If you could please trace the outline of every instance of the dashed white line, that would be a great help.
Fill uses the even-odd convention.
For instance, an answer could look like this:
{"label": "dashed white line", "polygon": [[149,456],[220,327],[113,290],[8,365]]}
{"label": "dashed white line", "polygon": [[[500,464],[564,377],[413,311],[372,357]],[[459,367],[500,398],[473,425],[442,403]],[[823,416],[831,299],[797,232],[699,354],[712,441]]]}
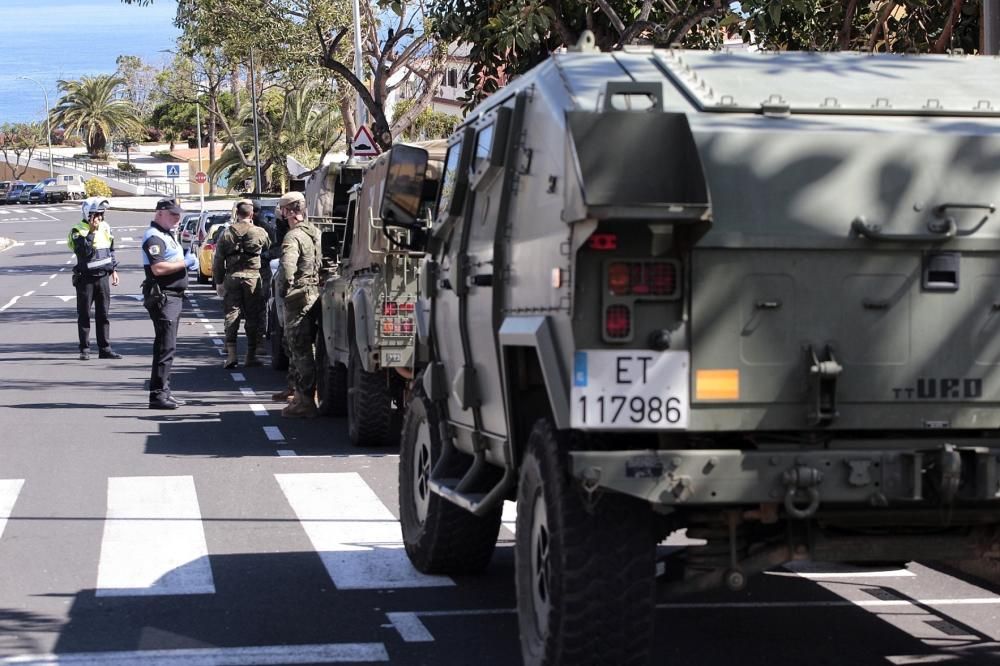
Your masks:
{"label": "dashed white line", "polygon": [[397,630],[404,642],[434,642],[434,637],[420,620],[416,613],[408,612],[390,612],[386,614],[392,627]]}
{"label": "dashed white line", "polygon": [[49,654],[28,654],[0,659],[0,665],[41,666],[175,666],[183,664],[225,664],[236,666],[259,664],[279,665],[389,662],[389,655],[383,643],[332,643],[327,644],[259,646],[245,647],[160,649],[128,651],[88,652]]}
{"label": "dashed white line", "polygon": [[240,390],[244,397],[256,397],[256,392],[251,388],[245,387],[241,387]]}
{"label": "dashed white line", "polygon": [[222,340],[218,338],[212,338],[213,345],[214,344],[218,346],[222,346],[223,344]]}
{"label": "dashed white line", "polygon": [[57,274],[51,274],[48,279],[51,280],[55,278]]}
{"label": "dashed white line", "polygon": [[48,285],[48,283],[47,281],[40,284],[40,287],[44,287]]}
{"label": "dashed white line", "polygon": [[206,323],[210,321],[206,318],[200,318],[199,321],[201,323]]}
{"label": "dashed white line", "polygon": [[231,373],[232,379],[237,382],[241,382],[246,381],[245,375],[241,373]]}
{"label": "dashed white line", "polygon": [[42,246],[46,245],[46,241],[36,241],[38,242],[34,242],[34,246]]}
{"label": "dashed white line", "polygon": [[276,454],[280,457],[298,457],[296,452],[293,450],[285,450],[279,449]]}
{"label": "dashed white line", "polygon": [[284,441],[285,439],[279,428],[276,426],[264,426],[263,429],[267,438],[271,441]]}
{"label": "dashed white line", "polygon": [[263,416],[265,417],[269,415],[267,410],[264,405],[255,403],[250,405],[251,410],[253,411],[256,416]]}
{"label": "dashed white line", "polygon": [[204,324],[204,328],[208,330],[214,330],[214,328],[215,328],[213,324]]}
{"label": "dashed white line", "polygon": [[23,297],[25,298],[29,297],[35,293],[35,292],[36,291],[32,290],[26,293],[25,293]]}

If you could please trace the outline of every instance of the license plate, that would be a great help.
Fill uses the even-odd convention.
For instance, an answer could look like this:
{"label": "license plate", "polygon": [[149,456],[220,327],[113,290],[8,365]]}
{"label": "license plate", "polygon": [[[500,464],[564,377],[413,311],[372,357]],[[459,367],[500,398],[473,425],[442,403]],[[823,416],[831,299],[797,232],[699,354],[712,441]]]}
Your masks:
{"label": "license plate", "polygon": [[641,350],[625,351],[591,350],[575,352],[571,398],[571,426],[580,429],[687,429],[690,409],[689,384],[690,370],[689,351],[667,351],[657,352]]}

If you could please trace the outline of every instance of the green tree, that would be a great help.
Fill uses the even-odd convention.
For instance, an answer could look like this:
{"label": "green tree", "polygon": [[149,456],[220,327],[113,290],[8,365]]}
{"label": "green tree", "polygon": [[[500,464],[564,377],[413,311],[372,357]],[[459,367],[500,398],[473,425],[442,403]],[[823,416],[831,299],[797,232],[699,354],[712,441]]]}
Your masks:
{"label": "green tree", "polygon": [[130,133],[141,130],[142,124],[132,103],[118,95],[124,82],[120,77],[103,75],[94,77],[85,77],[77,81],[58,80],[57,85],[63,93],[52,110],[52,124],[64,126],[68,133],[77,133],[81,135],[91,157],[105,154],[108,140],[116,133]]}
{"label": "green tree", "polygon": [[[436,111],[428,107],[421,110],[414,120],[401,135],[403,139],[410,141],[448,138],[454,131],[461,118],[457,116]],[[406,114],[414,105],[413,100],[400,100],[395,106],[394,111],[396,115]]]}
{"label": "green tree", "polygon": [[124,80],[121,90],[123,96],[133,104],[139,116],[145,119],[150,115],[156,102],[157,90],[156,82],[157,74],[156,68],[144,62],[140,57],[131,55],[121,55],[116,58],[117,70],[116,74]]}
{"label": "green tree", "polygon": [[14,179],[21,179],[27,170],[33,153],[39,147],[45,143],[45,130],[42,123],[4,123],[0,128],[0,154]]}

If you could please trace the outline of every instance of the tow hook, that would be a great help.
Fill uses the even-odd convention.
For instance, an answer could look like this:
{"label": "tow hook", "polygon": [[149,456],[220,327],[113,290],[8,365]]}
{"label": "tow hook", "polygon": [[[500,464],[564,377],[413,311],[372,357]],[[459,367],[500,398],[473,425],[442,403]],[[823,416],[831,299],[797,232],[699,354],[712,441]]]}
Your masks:
{"label": "tow hook", "polygon": [[[783,473],[782,480],[787,489],[784,498],[784,506],[789,515],[795,518],[804,519],[812,517],[816,512],[820,503],[820,494],[818,488],[823,479],[822,473],[814,468],[800,465],[787,470]],[[796,503],[802,498],[809,502],[801,509]]]}

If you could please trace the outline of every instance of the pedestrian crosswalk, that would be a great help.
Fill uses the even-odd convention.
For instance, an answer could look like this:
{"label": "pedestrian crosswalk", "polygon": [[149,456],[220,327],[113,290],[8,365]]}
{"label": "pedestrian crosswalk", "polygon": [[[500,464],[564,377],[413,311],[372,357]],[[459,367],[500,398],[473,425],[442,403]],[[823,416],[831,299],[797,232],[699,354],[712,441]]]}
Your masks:
{"label": "pedestrian crosswalk", "polygon": [[[103,528],[99,543],[95,591],[96,597],[145,597],[163,595],[211,595],[217,592],[201,507],[202,501],[193,476],[139,476],[107,478],[106,506],[94,510],[94,516],[103,513]],[[380,590],[455,586],[451,577],[426,575],[416,570],[407,559],[397,518],[358,471],[331,473],[274,473],[268,481],[275,484],[288,505],[276,509],[278,523],[296,521],[322,563],[329,580],[337,590]],[[16,558],[17,542],[4,543],[3,534],[8,521],[18,519],[17,499],[30,480],[0,479],[0,543]],[[225,517],[213,516],[212,521],[226,523]]]}
{"label": "pedestrian crosswalk", "polygon": [[9,215],[21,215],[41,212],[45,213],[60,212],[79,211],[81,207],[64,205],[56,206],[36,206],[38,205],[25,208],[14,208],[7,206],[0,206],[0,216]]}

